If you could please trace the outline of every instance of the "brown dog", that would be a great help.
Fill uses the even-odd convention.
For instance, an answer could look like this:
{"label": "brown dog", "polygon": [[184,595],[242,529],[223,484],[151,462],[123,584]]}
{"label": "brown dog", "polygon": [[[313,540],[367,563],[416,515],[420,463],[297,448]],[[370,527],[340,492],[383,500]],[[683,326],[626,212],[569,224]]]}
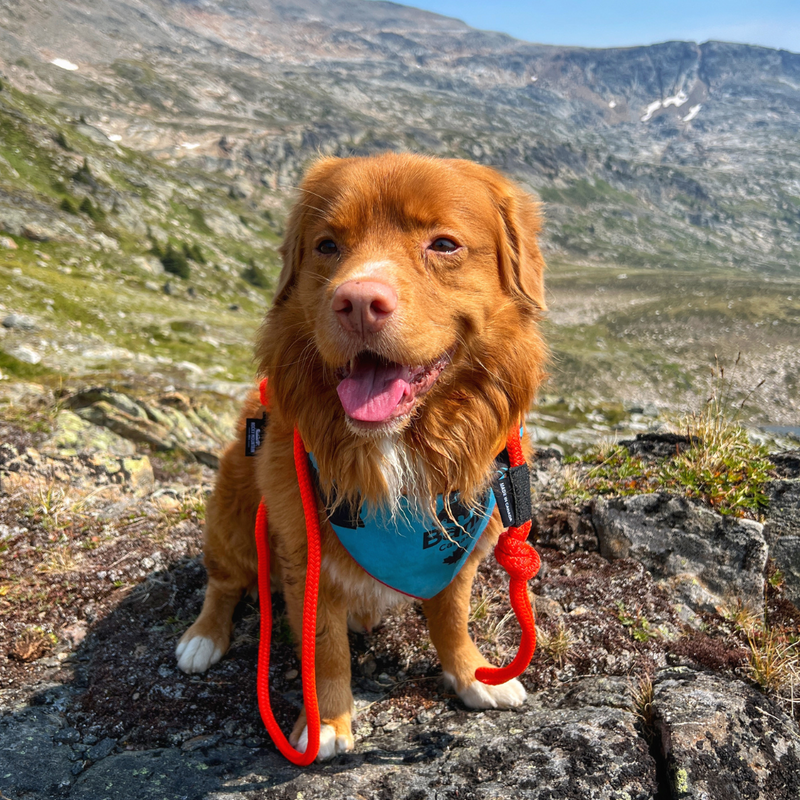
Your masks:
{"label": "brown dog", "polygon": [[[469,162],[388,153],[379,157],[319,160],[308,172],[290,216],[282,254],[284,263],[273,305],[260,331],[257,350],[261,374],[269,379],[271,411],[264,442],[253,459],[244,457],[244,418],[262,416],[256,395],[246,402],[238,439],[227,449],[207,512],[205,559],[209,580],[202,613],[177,645],[180,669],[200,673],[219,660],[229,645],[233,610],[245,590],[253,591],[258,579],[253,519],[262,496],[268,505],[273,569],[282,587],[295,640],[300,641],[307,548],[303,512],[292,455],[293,428],[297,427],[315,460],[319,484],[323,558],[318,602],[316,675],[322,727],[319,759],[353,749],[348,626],[371,630],[387,608],[406,597],[373,577],[351,558],[329,522],[338,507],[358,510],[363,502],[383,510],[390,521],[411,508],[447,533],[436,519],[436,498],[457,492],[463,509],[478,508],[490,485],[495,457],[531,403],[544,371],[545,351],[537,323],[544,308],[543,263],[536,238],[540,225],[537,203],[497,172]],[[422,603],[446,679],[468,707],[479,708],[516,706],[525,701],[525,691],[517,680],[493,687],[475,681],[475,669],[487,664],[468,634],[470,589],[479,562],[495,544],[501,528],[496,511],[450,584]],[[302,712],[290,740],[303,751],[308,737]]]}

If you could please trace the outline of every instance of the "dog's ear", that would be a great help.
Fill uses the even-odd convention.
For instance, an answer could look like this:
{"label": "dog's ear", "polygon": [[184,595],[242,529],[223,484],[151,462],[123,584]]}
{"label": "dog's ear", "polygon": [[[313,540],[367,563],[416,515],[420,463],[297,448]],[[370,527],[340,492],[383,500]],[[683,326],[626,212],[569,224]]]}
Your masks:
{"label": "dog's ear", "polygon": [[510,293],[519,297],[539,311],[546,310],[544,283],[545,263],[538,245],[538,234],[541,229],[541,204],[510,182],[504,179],[494,186],[495,196],[502,222],[501,238],[498,257],[503,285]]}
{"label": "dog's ear", "polygon": [[282,305],[288,298],[296,280],[303,254],[302,249],[302,233],[305,214],[301,191],[301,197],[296,201],[287,218],[286,229],[283,241],[279,249],[283,263],[273,301],[274,305]]}
{"label": "dog's ear", "polygon": [[299,195],[288,216],[284,238],[279,250],[283,264],[274,297],[273,303],[277,306],[286,302],[296,282],[304,254],[304,234],[306,221],[311,214],[318,214],[322,211],[318,204],[323,200],[322,193],[324,186],[342,160],[337,158],[322,158],[315,162],[307,171],[299,189]]}

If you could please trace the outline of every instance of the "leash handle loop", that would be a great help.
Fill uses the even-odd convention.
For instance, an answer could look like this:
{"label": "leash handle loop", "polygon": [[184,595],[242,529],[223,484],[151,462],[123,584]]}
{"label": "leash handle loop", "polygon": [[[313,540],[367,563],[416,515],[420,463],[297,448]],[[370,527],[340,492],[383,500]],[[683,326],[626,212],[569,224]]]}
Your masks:
{"label": "leash handle loop", "polygon": [[[517,654],[511,662],[503,667],[479,667],[474,675],[478,681],[490,685],[499,685],[519,676],[528,666],[534,654],[536,643],[535,618],[527,588],[527,581],[536,575],[540,567],[539,553],[526,541],[531,529],[531,521],[527,520],[522,525],[510,528],[501,534],[494,551],[496,559],[510,576],[509,587],[510,602],[521,629],[521,640]],[[518,427],[513,427],[506,442],[511,468],[525,464]]]}

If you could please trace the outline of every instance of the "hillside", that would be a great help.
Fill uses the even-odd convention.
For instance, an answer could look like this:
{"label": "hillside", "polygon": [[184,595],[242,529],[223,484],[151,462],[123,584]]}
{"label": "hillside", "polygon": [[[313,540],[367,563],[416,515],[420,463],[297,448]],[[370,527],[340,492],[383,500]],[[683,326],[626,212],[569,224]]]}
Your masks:
{"label": "hillside", "polygon": [[[282,216],[305,164],[317,153],[350,154],[405,149],[470,158],[502,168],[546,202],[545,245],[551,269],[550,334],[555,356],[549,395],[679,406],[700,390],[715,352],[730,364],[742,352],[737,389],[744,394],[764,379],[751,409],[754,421],[787,425],[796,419],[800,362],[798,354],[800,277],[800,55],[741,45],[674,42],[639,48],[592,50],[528,44],[404,6],[373,2],[307,2],[290,6],[269,2],[69,1],[0,3],[3,137],[0,141],[0,224],[21,248],[5,263],[38,281],[35,250],[58,261],[65,252],[57,240],[77,242],[88,267],[84,279],[99,291],[98,277],[121,271],[131,295],[108,299],[116,315],[137,303],[147,307],[146,322],[86,323],[113,349],[213,367],[239,380],[250,374],[246,344],[270,292],[238,280],[252,259],[273,278]],[[158,268],[142,264],[154,237],[164,244],[170,236],[176,248],[191,238],[210,254],[171,298],[139,291]],[[63,325],[10,278],[6,312],[33,313],[57,342]],[[87,193],[109,211],[102,226],[59,209],[67,195],[81,202]],[[45,244],[29,245],[20,236],[29,221],[59,232]],[[72,180],[86,155],[101,179],[97,188]],[[54,358],[42,347],[42,364],[74,370],[88,365]],[[178,328],[186,321],[208,327],[199,338]],[[226,364],[219,364],[219,352],[202,337],[226,343]],[[37,347],[18,334],[9,347]],[[103,254],[83,254],[87,240]],[[69,151],[57,143],[63,132]]]}

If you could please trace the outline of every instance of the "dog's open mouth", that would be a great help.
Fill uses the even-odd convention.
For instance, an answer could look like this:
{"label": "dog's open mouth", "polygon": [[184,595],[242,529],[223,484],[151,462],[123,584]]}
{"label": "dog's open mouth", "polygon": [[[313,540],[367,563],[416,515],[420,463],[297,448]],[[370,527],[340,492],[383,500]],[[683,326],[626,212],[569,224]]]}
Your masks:
{"label": "dog's open mouth", "polygon": [[418,398],[428,392],[451,360],[452,352],[447,352],[425,366],[413,366],[389,361],[371,352],[365,351],[360,353],[347,364],[337,369],[336,375],[340,380],[337,391],[346,414],[353,420],[370,423],[384,423],[403,417],[411,412]]}

